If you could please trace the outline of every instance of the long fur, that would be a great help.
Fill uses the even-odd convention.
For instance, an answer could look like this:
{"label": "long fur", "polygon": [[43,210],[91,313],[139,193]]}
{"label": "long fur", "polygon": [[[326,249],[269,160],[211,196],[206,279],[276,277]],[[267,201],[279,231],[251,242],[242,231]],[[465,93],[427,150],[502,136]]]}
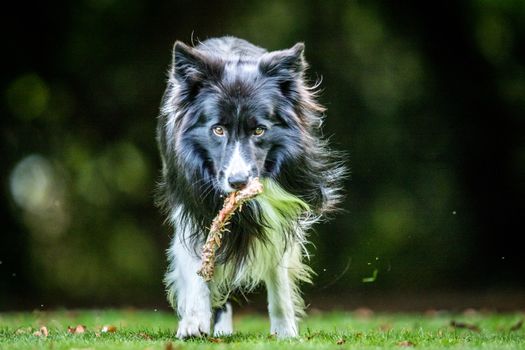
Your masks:
{"label": "long fur", "polygon": [[296,317],[302,314],[303,306],[298,287],[300,281],[309,281],[311,271],[302,261],[306,251],[307,233],[311,225],[334,210],[341,199],[341,182],[345,174],[340,154],[330,149],[320,133],[325,110],[316,100],[316,85],[309,85],[305,77],[307,66],[303,53],[304,45],[300,43],[287,50],[268,52],[243,40],[231,37],[206,40],[193,48],[179,42],[175,44],[172,63],[158,121],[157,136],[163,167],[157,194],[157,203],[167,215],[175,230],[174,244],[168,253],[170,262],[166,280],[170,302],[176,304],[178,270],[175,245],[181,243],[197,260],[211,221],[221,207],[225,192],[219,180],[218,156],[204,131],[213,118],[228,126],[233,123],[250,123],[249,116],[260,115],[275,125],[272,138],[258,167],[258,174],[265,182],[265,193],[256,200],[250,201],[233,218],[218,254],[218,267],[214,281],[209,285],[213,307],[222,307],[232,289],[251,290],[262,281],[271,284],[272,274],[284,256],[288,262],[285,273],[291,282],[291,291]]}

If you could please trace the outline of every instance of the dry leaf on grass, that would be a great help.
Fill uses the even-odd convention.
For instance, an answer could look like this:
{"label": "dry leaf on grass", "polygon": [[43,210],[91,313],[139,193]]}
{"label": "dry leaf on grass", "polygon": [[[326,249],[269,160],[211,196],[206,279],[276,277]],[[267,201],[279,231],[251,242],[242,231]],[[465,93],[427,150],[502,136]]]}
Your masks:
{"label": "dry leaf on grass", "polygon": [[150,335],[146,333],[142,332],[138,334],[140,335],[139,336],[147,340],[151,340],[152,339]]}
{"label": "dry leaf on grass", "polygon": [[115,333],[117,331],[117,327],[113,325],[106,325],[102,327],[101,332],[104,333]]}
{"label": "dry leaf on grass", "polygon": [[39,329],[39,330],[33,333],[34,336],[38,336],[38,337],[42,336],[47,337],[48,335],[48,331],[47,327],[43,326]]}
{"label": "dry leaf on grass", "polygon": [[338,345],[342,345],[346,343],[346,340],[342,338],[341,338],[337,340],[336,344]]}
{"label": "dry leaf on grass", "polygon": [[402,341],[397,344],[398,346],[403,347],[414,347],[415,345],[415,344],[409,341],[405,341],[407,340],[403,341]]}
{"label": "dry leaf on grass", "polygon": [[68,333],[73,334],[80,334],[85,333],[86,329],[86,326],[82,325],[77,325],[76,327],[72,327],[68,326]]}
{"label": "dry leaf on grass", "polygon": [[209,340],[209,341],[213,343],[220,343],[224,342],[224,340],[220,338],[211,337],[207,339]]}

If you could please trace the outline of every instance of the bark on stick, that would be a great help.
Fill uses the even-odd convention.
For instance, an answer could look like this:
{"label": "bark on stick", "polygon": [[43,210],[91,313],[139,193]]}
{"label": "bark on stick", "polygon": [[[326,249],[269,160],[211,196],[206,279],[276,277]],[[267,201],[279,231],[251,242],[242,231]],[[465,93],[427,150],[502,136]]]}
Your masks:
{"label": "bark on stick", "polygon": [[204,278],[205,281],[209,281],[213,278],[215,263],[215,252],[221,245],[222,237],[224,232],[228,231],[226,227],[229,223],[229,221],[237,209],[241,207],[243,203],[255,197],[263,191],[263,187],[258,178],[252,178],[246,187],[238,191],[230,193],[225,199],[223,206],[216,217],[213,220],[208,235],[207,240],[202,249],[202,262],[201,267],[198,271],[197,274]]}

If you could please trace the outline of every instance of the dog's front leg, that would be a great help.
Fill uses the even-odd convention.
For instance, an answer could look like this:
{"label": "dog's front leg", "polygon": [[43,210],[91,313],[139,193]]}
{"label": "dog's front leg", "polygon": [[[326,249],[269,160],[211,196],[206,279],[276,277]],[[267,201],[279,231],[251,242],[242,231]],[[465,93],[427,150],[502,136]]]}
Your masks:
{"label": "dog's front leg", "polygon": [[289,276],[289,272],[286,266],[282,266],[283,261],[271,271],[265,281],[268,294],[268,305],[271,327],[271,334],[276,334],[279,338],[294,337],[298,335],[298,330],[293,299],[293,283]]}
{"label": "dog's front leg", "polygon": [[211,310],[210,291],[206,283],[203,278],[197,275],[197,271],[200,267],[200,260],[188,251],[188,247],[182,243],[179,238],[175,237],[171,248],[169,252],[172,263],[166,278],[170,294],[174,297],[173,303],[176,307],[180,319],[177,332],[177,337],[182,339],[194,336],[199,337],[210,333],[211,322],[212,314]]}

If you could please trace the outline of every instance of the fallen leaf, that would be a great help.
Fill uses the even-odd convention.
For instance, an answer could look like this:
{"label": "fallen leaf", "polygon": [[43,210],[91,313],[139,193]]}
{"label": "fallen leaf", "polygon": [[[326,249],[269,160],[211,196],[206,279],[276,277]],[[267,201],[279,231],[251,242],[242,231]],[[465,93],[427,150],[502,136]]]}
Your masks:
{"label": "fallen leaf", "polygon": [[101,332],[104,333],[115,333],[117,331],[117,327],[113,325],[106,325],[102,327]]}
{"label": "fallen leaf", "polygon": [[34,336],[38,336],[38,337],[42,336],[46,337],[48,336],[48,332],[47,327],[43,326],[39,329],[39,330],[33,333]]}
{"label": "fallen leaf", "polygon": [[212,337],[208,338],[210,342],[215,343],[222,343],[223,341],[223,339],[219,338]]}
{"label": "fallen leaf", "polygon": [[522,327],[524,320],[522,319],[520,320],[510,328],[510,331],[515,331],[519,330]]}
{"label": "fallen leaf", "polygon": [[152,339],[150,335],[146,333],[142,332],[138,334],[140,335],[139,336],[147,340],[151,340]]}
{"label": "fallen leaf", "polygon": [[72,327],[68,326],[68,333],[73,334],[80,334],[85,333],[86,329],[86,326],[82,325],[77,325],[76,327]]}
{"label": "fallen leaf", "polygon": [[480,328],[477,326],[473,324],[461,322],[457,322],[453,320],[450,324],[453,328],[460,329],[467,329],[476,332],[480,332]]}
{"label": "fallen leaf", "polygon": [[407,340],[403,341],[402,341],[397,344],[398,346],[403,347],[414,347],[415,345],[415,344],[409,341],[405,341]]}
{"label": "fallen leaf", "polygon": [[341,345],[347,342],[346,341],[346,340],[342,338],[341,338],[339,339],[338,339],[336,343],[337,345]]}

